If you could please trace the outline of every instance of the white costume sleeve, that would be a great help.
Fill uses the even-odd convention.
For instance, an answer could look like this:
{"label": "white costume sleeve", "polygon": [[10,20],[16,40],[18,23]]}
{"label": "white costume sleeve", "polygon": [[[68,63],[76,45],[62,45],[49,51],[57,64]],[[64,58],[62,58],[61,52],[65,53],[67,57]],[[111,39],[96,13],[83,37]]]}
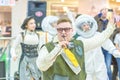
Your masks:
{"label": "white costume sleeve", "polygon": [[116,48],[110,39],[109,39],[103,43],[102,46],[102,47],[108,51],[109,51],[109,53],[113,55],[115,57],[116,57],[120,58],[120,53]]}
{"label": "white costume sleeve", "polygon": [[17,36],[13,42],[12,46],[11,47],[10,53],[12,57],[12,58],[16,56],[16,52],[14,51],[16,51],[16,47],[19,45],[22,40],[21,34],[17,35]]}
{"label": "white costume sleeve", "polygon": [[113,26],[113,25],[109,23],[106,29],[107,30],[105,30],[97,36],[91,37],[93,38],[86,39],[83,41],[84,47],[84,51],[86,52],[99,46],[101,46],[104,41],[108,39],[113,32],[115,28],[115,26]]}
{"label": "white costume sleeve", "polygon": [[49,53],[46,47],[44,45],[39,52],[39,55],[36,61],[36,63],[38,67],[41,71],[45,71],[50,67],[51,67],[54,62],[55,61],[57,56],[62,52],[59,51],[62,51],[60,46],[59,43],[56,47],[55,45],[55,48]]}

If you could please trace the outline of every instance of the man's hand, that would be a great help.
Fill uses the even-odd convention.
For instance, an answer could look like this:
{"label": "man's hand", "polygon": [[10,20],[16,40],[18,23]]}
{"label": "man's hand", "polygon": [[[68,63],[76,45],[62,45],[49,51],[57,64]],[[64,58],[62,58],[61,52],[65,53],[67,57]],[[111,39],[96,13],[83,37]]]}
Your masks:
{"label": "man's hand", "polygon": [[62,48],[67,48],[67,46],[69,42],[67,41],[63,41],[59,42],[59,43]]}

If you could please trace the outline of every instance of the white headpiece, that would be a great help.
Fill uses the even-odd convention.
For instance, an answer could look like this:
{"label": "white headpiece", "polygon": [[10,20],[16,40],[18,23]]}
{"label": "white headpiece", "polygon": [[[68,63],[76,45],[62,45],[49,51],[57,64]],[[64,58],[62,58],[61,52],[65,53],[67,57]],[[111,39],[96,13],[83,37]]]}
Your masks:
{"label": "white headpiece", "polygon": [[43,31],[45,31],[54,36],[55,35],[57,34],[57,30],[53,27],[52,26],[51,24],[55,22],[57,22],[58,19],[60,19],[56,16],[46,16],[42,21],[41,26]]}
{"label": "white headpiece", "polygon": [[[86,38],[92,37],[95,33],[97,31],[98,27],[97,23],[93,17],[88,15],[82,14],[84,15],[80,15],[75,21],[76,30],[77,34],[78,34],[83,37]],[[82,26],[85,24],[88,24],[90,26],[90,30],[85,32],[85,31],[82,30]]]}

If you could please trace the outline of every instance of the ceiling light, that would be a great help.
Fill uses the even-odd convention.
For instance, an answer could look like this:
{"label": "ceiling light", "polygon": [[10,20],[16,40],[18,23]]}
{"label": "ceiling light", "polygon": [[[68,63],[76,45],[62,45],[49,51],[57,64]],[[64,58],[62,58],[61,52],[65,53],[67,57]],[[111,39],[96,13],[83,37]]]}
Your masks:
{"label": "ceiling light", "polygon": [[120,0],[116,0],[116,2],[120,2]]}
{"label": "ceiling light", "polygon": [[61,0],[61,2],[64,2],[64,0]]}

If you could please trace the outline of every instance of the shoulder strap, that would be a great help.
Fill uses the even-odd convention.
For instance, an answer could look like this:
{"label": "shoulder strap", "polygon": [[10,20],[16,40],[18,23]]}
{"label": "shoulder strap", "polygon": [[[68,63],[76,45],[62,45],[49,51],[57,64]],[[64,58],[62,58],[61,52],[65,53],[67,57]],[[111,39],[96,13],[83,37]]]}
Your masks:
{"label": "shoulder strap", "polygon": [[38,33],[36,33],[38,37],[39,40],[40,37]]}
{"label": "shoulder strap", "polygon": [[24,43],[24,34],[25,33],[21,32],[22,40]]}
{"label": "shoulder strap", "polygon": [[40,41],[40,37],[39,33],[36,33],[38,37],[38,41],[39,39],[38,43],[39,45]]}

